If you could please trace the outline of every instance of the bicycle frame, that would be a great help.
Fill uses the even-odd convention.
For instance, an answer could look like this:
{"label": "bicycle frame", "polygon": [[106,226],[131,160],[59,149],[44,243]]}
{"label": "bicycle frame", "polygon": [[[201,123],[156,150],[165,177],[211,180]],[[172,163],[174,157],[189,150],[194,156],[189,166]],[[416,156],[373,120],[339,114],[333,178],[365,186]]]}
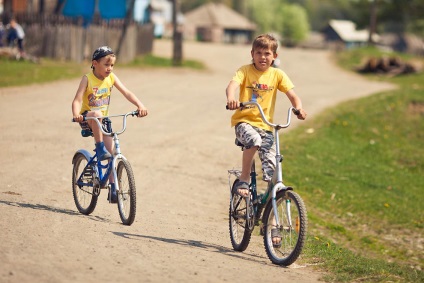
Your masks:
{"label": "bicycle frame", "polygon": [[[110,174],[113,174],[114,180],[117,180],[116,164],[118,159],[127,160],[125,156],[121,153],[120,144],[119,140],[118,135],[122,134],[126,129],[126,120],[129,115],[135,116],[139,113],[137,111],[133,111],[124,114],[114,115],[102,117],[101,118],[123,117],[123,126],[121,130],[114,132],[109,133],[104,130],[98,118],[94,117],[84,117],[84,121],[87,120],[94,120],[97,124],[101,131],[103,135],[112,136],[115,147],[115,151],[113,155],[112,161],[108,161],[107,164],[103,165],[100,160],[97,159],[97,154],[91,155],[87,150],[83,149],[77,150],[87,158],[88,162],[78,179],[77,184],[83,186],[93,186],[95,190],[95,194],[100,194],[100,189],[105,187],[108,181]],[[83,177],[87,170],[90,166],[94,167],[99,178],[98,183],[89,184],[83,183]],[[119,182],[115,182],[115,186],[117,193],[120,190],[119,186]],[[107,170],[104,172],[102,171]]]}
{"label": "bicycle frame", "polygon": [[[297,111],[293,106],[288,109],[287,121],[285,125],[278,124],[274,124],[270,122],[266,119],[265,115],[261,107],[258,103],[254,101],[244,102],[240,104],[240,108],[249,105],[253,105],[257,107],[259,111],[264,122],[268,125],[274,129],[275,144],[276,154],[276,166],[272,180],[271,184],[273,184],[272,189],[269,185],[264,195],[264,197],[261,201],[261,204],[265,205],[269,198],[269,194],[271,189],[271,196],[272,205],[275,217],[275,221],[277,224],[281,222],[280,221],[278,214],[276,202],[276,195],[278,191],[283,190],[293,190],[293,187],[288,187],[283,184],[283,176],[281,163],[283,159],[280,150],[280,138],[278,134],[279,130],[286,128],[290,125],[291,121],[291,111]],[[290,204],[289,200],[286,204],[286,209],[289,216],[290,214]],[[254,179],[255,185],[253,199],[254,201],[256,198],[256,175]],[[291,227],[292,225],[291,220],[289,217],[289,223]],[[260,217],[260,215],[257,216]]]}

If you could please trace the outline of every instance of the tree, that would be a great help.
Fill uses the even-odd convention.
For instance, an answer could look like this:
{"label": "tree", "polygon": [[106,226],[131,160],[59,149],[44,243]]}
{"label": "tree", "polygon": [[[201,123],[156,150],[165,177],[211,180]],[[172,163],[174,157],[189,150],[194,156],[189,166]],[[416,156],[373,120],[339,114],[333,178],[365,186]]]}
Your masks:
{"label": "tree", "polygon": [[282,14],[283,24],[282,32],[283,40],[283,44],[290,46],[295,46],[307,37],[310,29],[306,12],[301,6],[294,4],[288,4],[283,6],[281,14]]}
{"label": "tree", "polygon": [[251,18],[259,27],[259,32],[270,33],[275,33],[282,37],[284,43],[292,46],[295,45],[307,37],[309,30],[309,23],[306,11],[304,8],[296,4],[291,4],[283,0],[275,1],[277,0],[256,0],[249,2],[249,14]]}

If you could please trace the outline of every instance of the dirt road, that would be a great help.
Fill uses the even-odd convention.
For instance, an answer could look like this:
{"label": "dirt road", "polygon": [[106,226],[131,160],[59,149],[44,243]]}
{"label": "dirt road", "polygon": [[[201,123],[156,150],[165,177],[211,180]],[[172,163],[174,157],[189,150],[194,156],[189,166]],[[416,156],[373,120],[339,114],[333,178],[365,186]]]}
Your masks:
{"label": "dirt road", "polygon": [[[246,252],[240,253],[232,251],[228,233],[228,204],[227,169],[240,166],[240,151],[233,144],[234,135],[229,123],[231,113],[225,110],[225,88],[237,67],[250,61],[250,47],[191,43],[184,46],[184,57],[204,60],[210,69],[203,71],[176,69],[152,70],[123,69],[116,65],[115,71],[124,83],[137,94],[149,109],[150,115],[143,119],[131,119],[125,134],[121,136],[122,151],[130,161],[136,176],[137,192],[137,217],[133,225],[128,227],[121,224],[116,205],[107,204],[105,191],[101,193],[96,210],[89,216],[79,215],[73,201],[71,187],[72,156],[78,148],[93,148],[93,140],[80,137],[78,125],[71,123],[71,104],[79,79],[32,86],[0,89],[0,177],[0,282],[253,282],[259,279],[265,282],[318,282],[321,274],[310,267],[295,265],[287,269],[272,265],[266,256],[260,236],[254,236]],[[297,86],[297,93],[302,97],[311,121],[318,112],[341,101],[367,95],[392,86],[364,80],[358,76],[344,72],[330,64],[327,52],[282,49],[282,65]],[[129,112],[134,108],[115,90],[112,100],[111,113]],[[160,41],[154,44],[156,55],[171,55],[170,42]],[[283,116],[288,106],[288,101],[281,95],[279,103]]]}

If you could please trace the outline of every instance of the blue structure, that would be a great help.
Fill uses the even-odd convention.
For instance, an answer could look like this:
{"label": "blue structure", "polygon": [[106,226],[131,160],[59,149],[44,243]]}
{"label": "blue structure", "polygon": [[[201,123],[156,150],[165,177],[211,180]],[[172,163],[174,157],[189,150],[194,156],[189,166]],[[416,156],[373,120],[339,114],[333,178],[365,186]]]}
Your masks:
{"label": "blue structure", "polygon": [[102,19],[108,20],[113,19],[125,19],[127,6],[126,0],[67,0],[65,3],[62,14],[65,16],[74,17],[82,17],[84,20],[84,25],[88,25],[92,20],[93,16],[98,13]]}

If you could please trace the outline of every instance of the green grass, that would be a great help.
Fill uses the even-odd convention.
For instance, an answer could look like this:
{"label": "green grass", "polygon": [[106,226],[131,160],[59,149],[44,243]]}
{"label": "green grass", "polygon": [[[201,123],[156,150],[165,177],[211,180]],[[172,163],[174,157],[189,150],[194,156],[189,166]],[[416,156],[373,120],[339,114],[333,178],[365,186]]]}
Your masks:
{"label": "green grass", "polygon": [[[283,164],[287,184],[294,185],[307,204],[310,224],[310,234],[303,261],[318,262],[321,267],[328,271],[327,281],[342,282],[424,282],[424,273],[418,269],[424,269],[424,253],[422,245],[424,221],[423,199],[424,169],[424,77],[423,73],[393,78],[371,76],[371,79],[386,80],[399,85],[399,89],[344,103],[322,114],[313,121],[308,122],[286,135],[282,149],[286,160]],[[350,53],[339,54],[345,67],[349,68],[359,61],[361,49]],[[364,57],[369,55],[369,50],[362,50]],[[348,60],[350,54],[355,57],[352,61]]]}
{"label": "green grass", "polygon": [[49,82],[58,80],[78,77],[82,75],[87,66],[82,64],[59,62],[51,60],[43,59],[38,63],[34,63],[29,61],[21,61],[2,59],[0,57],[0,87],[16,86],[40,83]]}
{"label": "green grass", "polygon": [[[152,67],[171,67],[173,66],[172,59],[168,58],[159,57],[148,54],[150,55],[141,56],[137,57],[134,61],[129,64],[128,65],[128,66],[147,67],[151,68]],[[192,60],[183,60],[181,66],[179,67],[184,67],[189,68],[201,70],[201,69],[205,69],[205,65],[201,62]]]}
{"label": "green grass", "polygon": [[[62,62],[42,58],[39,63],[35,63],[28,61],[20,61],[4,59],[0,58],[0,87],[6,87],[42,83],[55,81],[63,79],[67,79],[80,77],[89,70],[89,62],[82,63]],[[132,67],[143,68],[172,67],[172,60],[167,58],[157,57],[152,55],[138,56],[133,62],[126,64],[117,64],[118,68]],[[200,70],[206,67],[200,62],[192,60],[183,60],[181,67]]]}

